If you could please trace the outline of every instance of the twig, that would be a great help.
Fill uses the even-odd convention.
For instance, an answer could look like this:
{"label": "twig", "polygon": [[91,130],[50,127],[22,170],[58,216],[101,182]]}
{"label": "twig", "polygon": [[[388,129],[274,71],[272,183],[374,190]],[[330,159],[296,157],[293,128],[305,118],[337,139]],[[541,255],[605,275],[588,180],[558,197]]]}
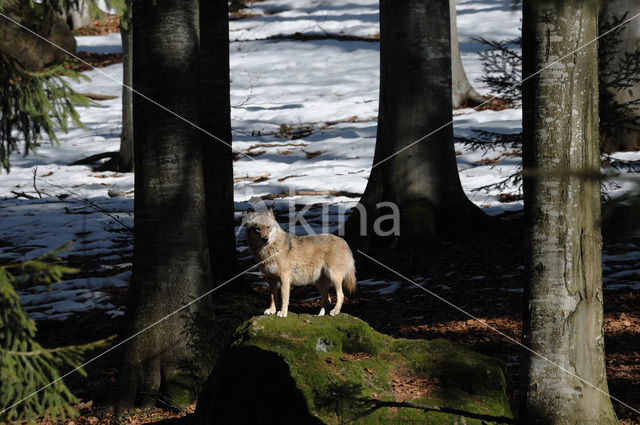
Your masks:
{"label": "twig", "polygon": [[230,106],[233,108],[235,108],[243,106],[247,104],[253,97],[254,82],[252,78],[250,73],[247,73],[249,78],[249,92],[245,99],[238,103]]}
{"label": "twig", "polygon": [[291,192],[287,191],[282,191],[281,193],[273,194],[274,193],[261,196],[260,198],[264,200],[272,200],[277,198],[281,198],[288,197],[295,195],[304,196],[342,196],[346,197],[357,198],[363,195],[359,193],[350,192],[346,191],[335,191],[331,190],[323,191],[300,190]]}
{"label": "twig", "polygon": [[372,407],[352,418],[351,422],[372,413],[376,410],[383,407],[410,408],[419,409],[428,412],[430,411],[457,415],[475,419],[497,423],[514,424],[518,423],[515,419],[503,416],[497,416],[475,413],[463,410],[445,407],[418,404],[409,402],[386,401],[373,399],[366,399],[365,401],[375,404]]}
{"label": "twig", "polygon": [[37,199],[39,199],[34,196],[26,194],[23,190],[23,192],[11,191],[11,192],[19,198],[19,197],[23,197],[27,199],[33,200]]}
{"label": "twig", "polygon": [[470,191],[475,192],[484,191],[486,194],[490,191],[495,189],[500,190],[506,190],[509,186],[518,190],[521,191],[522,187],[522,170],[520,166],[517,171],[504,179],[498,182],[474,188]]}
{"label": "twig", "polygon": [[97,211],[111,218],[126,230],[132,232],[133,228],[125,223],[117,216],[106,210],[87,198],[88,197],[79,194],[65,187],[42,180],[43,181],[51,186],[56,187],[62,190],[79,199]]}
{"label": "twig", "polygon": [[[185,409],[175,405],[171,402],[173,400],[167,395],[165,395],[161,393],[159,393],[156,399],[159,402],[165,405],[170,408],[175,410],[181,413],[186,413]],[[166,399],[167,401],[164,400]]]}
{"label": "twig", "polygon": [[37,171],[38,167],[35,167],[33,170],[33,187],[36,192],[37,193],[39,198],[42,199],[42,195],[40,191],[37,188],[36,181],[37,175]]}

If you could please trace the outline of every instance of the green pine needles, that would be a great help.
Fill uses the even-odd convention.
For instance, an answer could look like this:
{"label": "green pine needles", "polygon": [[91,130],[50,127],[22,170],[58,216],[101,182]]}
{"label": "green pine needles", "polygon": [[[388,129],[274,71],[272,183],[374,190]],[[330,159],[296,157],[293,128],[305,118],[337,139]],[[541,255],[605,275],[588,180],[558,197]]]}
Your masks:
{"label": "green pine needles", "polygon": [[54,419],[72,417],[78,413],[71,406],[78,401],[60,378],[59,370],[64,367],[75,368],[81,365],[83,360],[83,353],[104,344],[103,340],[81,346],[69,346],[50,349],[42,347],[35,339],[36,325],[27,315],[20,304],[19,297],[13,287],[28,284],[49,284],[60,281],[64,274],[75,273],[79,271],[53,262],[60,259],[55,256],[70,246],[66,244],[61,247],[36,259],[14,264],[0,266],[0,423],[35,423],[36,418],[48,413]]}
{"label": "green pine needles", "polygon": [[[20,62],[20,57],[13,57],[0,51],[0,164],[9,173],[10,167],[10,155],[21,150],[19,145],[23,142],[22,153],[26,155],[37,148],[42,135],[46,135],[51,142],[58,143],[57,131],[67,131],[70,124],[84,128],[80,120],[76,107],[89,105],[89,99],[74,91],[69,84],[70,80],[90,79],[82,74],[71,70],[63,62],[35,72],[27,71]],[[21,4],[15,0],[11,2],[0,2],[0,11],[8,7],[12,9],[41,7],[48,11],[59,12],[79,7],[81,3],[77,0],[43,0],[39,5],[33,0]],[[130,19],[129,0],[107,0],[103,3],[123,18],[123,26],[127,26]],[[97,18],[102,17],[103,13],[98,7],[96,0],[86,0],[91,15]]]}
{"label": "green pine needles", "polygon": [[36,148],[42,133],[46,134],[51,141],[59,142],[55,132],[61,130],[66,132],[70,123],[82,127],[75,105],[88,106],[90,100],[71,89],[68,78],[77,81],[81,78],[88,79],[88,77],[68,69],[62,63],[40,71],[32,72],[23,69],[19,62],[0,51],[0,161],[4,169],[8,172],[10,168],[9,155],[19,149],[19,144],[22,139],[24,143],[23,151],[25,155]]}

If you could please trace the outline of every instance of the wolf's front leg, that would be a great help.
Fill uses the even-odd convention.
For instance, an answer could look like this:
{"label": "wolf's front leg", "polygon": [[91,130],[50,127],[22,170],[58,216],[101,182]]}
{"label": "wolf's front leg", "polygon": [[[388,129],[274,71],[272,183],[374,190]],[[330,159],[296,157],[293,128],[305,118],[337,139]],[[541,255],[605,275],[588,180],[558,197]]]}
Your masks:
{"label": "wolf's front leg", "polygon": [[284,274],[280,277],[281,285],[281,300],[282,298],[281,310],[277,314],[278,317],[287,317],[289,299],[290,285],[290,277],[288,274]]}
{"label": "wolf's front leg", "polygon": [[271,315],[276,313],[276,305],[275,301],[277,296],[278,285],[278,281],[276,280],[268,280],[269,285],[270,289],[270,297],[271,301],[270,306],[269,308],[265,310],[264,315]]}

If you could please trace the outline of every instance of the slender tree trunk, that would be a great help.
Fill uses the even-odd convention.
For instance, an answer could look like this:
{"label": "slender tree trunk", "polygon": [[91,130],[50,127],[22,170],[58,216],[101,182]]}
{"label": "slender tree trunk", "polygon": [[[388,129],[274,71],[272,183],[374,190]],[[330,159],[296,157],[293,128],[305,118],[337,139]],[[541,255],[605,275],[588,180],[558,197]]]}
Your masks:
{"label": "slender tree trunk", "polygon": [[[137,332],[168,315],[211,287],[209,279],[209,255],[205,230],[206,222],[200,135],[189,125],[139,96],[134,96],[135,138],[135,176],[136,198],[135,202],[134,263],[129,311],[133,332]],[[198,76],[199,28],[197,0],[141,0],[135,2],[133,8],[134,49],[133,74],[135,88],[157,102],[193,122],[198,121]],[[160,386],[182,371],[180,364],[192,357],[186,343],[184,314],[177,314],[139,334],[127,344],[120,376],[121,395],[120,408],[135,404],[154,405]]]}
{"label": "slender tree trunk", "polygon": [[484,102],[485,98],[475,90],[469,81],[463,66],[459,46],[457,30],[456,7],[456,0],[449,0],[450,18],[451,44],[452,80],[452,104],[453,108],[458,108],[464,105],[469,106],[476,106]]}
{"label": "slender tree trunk", "polygon": [[[524,112],[525,219],[528,232],[527,242],[524,341],[535,352],[597,387],[592,387],[539,356],[530,355],[523,364],[526,398],[522,417],[525,424],[618,424],[608,394],[604,353],[601,259],[598,104],[597,45],[592,43],[525,82],[523,94]],[[564,2],[528,0],[524,2],[523,30],[524,75],[530,75],[597,37],[597,12],[590,2]]]}
{"label": "slender tree trunk", "polygon": [[[437,238],[451,238],[466,232],[475,226],[475,219],[486,218],[485,214],[468,200],[462,189],[458,173],[453,143],[452,125],[444,127],[425,139],[390,158],[394,154],[452,120],[449,9],[448,0],[429,1],[412,0],[399,4],[390,0],[380,0],[381,37],[380,67],[381,72],[378,129],[374,165],[386,160],[372,169],[368,184],[361,201],[366,210],[366,218],[356,209],[347,222],[345,234],[350,243],[356,246],[369,245],[373,222],[377,215],[389,215],[390,209],[376,207],[381,202],[394,202],[400,209],[400,244],[424,244],[426,240]],[[362,239],[360,229],[361,220],[366,220],[368,237]],[[384,244],[395,243],[396,239],[385,238]]]}
{"label": "slender tree trunk", "polygon": [[121,141],[119,153],[119,169],[126,172],[134,170],[134,150],[133,93],[130,89],[133,85],[133,75],[132,71],[133,59],[133,31],[131,23],[131,5],[129,5],[125,16],[121,17],[120,30],[122,43],[123,57],[123,81],[124,85],[122,88],[122,124]]}
{"label": "slender tree trunk", "polygon": [[[87,0],[78,0],[77,3],[70,2],[70,7],[59,14],[67,24],[71,30],[74,30],[85,26],[91,24],[92,21]],[[65,2],[61,0],[61,4],[64,9]]]}
{"label": "slender tree trunk", "polygon": [[201,65],[200,80],[200,107],[201,127],[225,142],[225,144],[201,132],[203,151],[203,162],[207,208],[207,230],[212,268],[216,282],[222,282],[236,274],[236,253],[234,227],[233,157],[230,145],[232,140],[230,110],[229,44],[228,5],[227,0],[209,0],[200,2],[201,41],[200,60]]}
{"label": "slender tree trunk", "polygon": [[[606,72],[619,73],[620,62],[626,54],[633,53],[640,49],[640,25],[634,20],[623,26],[621,34],[622,44],[615,46],[616,50],[613,61],[609,61],[599,64]],[[603,144],[603,151],[612,152],[622,150],[634,150],[640,147],[640,132],[636,125],[625,128],[621,127],[615,129],[611,134],[607,134]],[[627,13],[627,19],[640,13],[640,0],[604,0],[602,15],[605,20],[611,22],[614,17],[620,18]],[[633,86],[617,90],[609,89],[614,91],[614,98],[618,103],[623,104],[640,99],[640,82]],[[626,112],[640,121],[640,106],[626,111]]]}

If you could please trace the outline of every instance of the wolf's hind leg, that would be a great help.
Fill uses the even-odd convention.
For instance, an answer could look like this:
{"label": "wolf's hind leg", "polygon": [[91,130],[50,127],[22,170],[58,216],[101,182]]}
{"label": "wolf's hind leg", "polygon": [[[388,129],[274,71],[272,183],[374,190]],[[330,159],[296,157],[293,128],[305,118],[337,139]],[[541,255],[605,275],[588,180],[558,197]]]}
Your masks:
{"label": "wolf's hind leg", "polygon": [[270,315],[275,314],[277,310],[275,301],[277,297],[278,285],[278,284],[277,280],[273,281],[274,280],[269,280],[268,283],[269,283],[270,293],[270,301],[271,299],[270,307],[264,311],[264,315]]}
{"label": "wolf's hind leg", "polygon": [[321,295],[322,303],[322,307],[317,316],[324,316],[326,311],[330,309],[331,302],[331,298],[329,293],[330,285],[330,280],[323,276],[318,280],[317,285]]}
{"label": "wolf's hind leg", "polygon": [[342,286],[342,276],[338,277],[335,272],[331,272],[331,276],[330,277],[333,284],[336,290],[336,303],[335,307],[328,313],[332,316],[339,314],[343,303],[344,297]]}

